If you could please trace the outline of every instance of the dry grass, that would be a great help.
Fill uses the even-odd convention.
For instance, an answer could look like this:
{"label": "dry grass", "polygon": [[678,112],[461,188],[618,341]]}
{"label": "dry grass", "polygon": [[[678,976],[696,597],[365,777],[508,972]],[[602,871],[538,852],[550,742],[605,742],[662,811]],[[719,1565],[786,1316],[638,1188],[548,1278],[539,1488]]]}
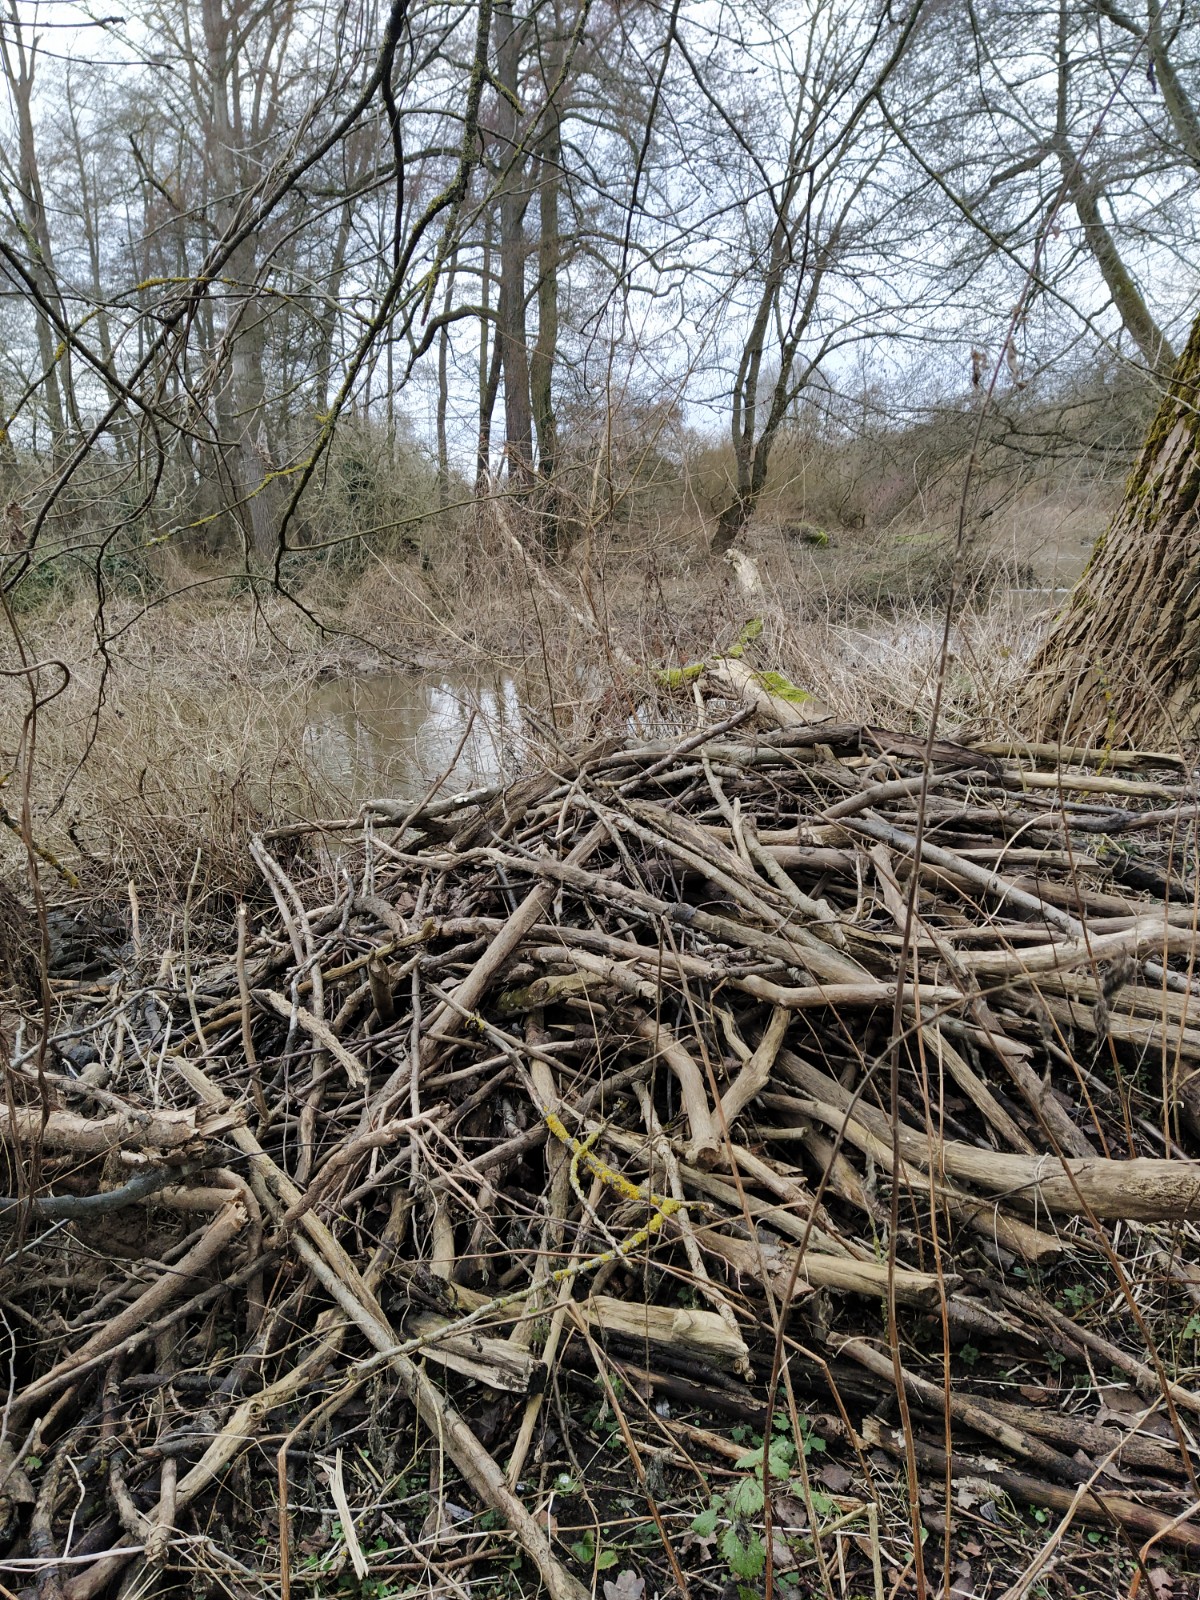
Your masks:
{"label": "dry grass", "polygon": [[[181,904],[199,854],[198,893],[219,898],[241,894],[253,880],[244,838],[271,817],[330,803],[306,771],[302,757],[305,710],[311,682],[330,665],[330,652],[295,625],[295,613],[276,602],[263,607],[190,595],[144,616],[99,651],[83,599],[64,611],[26,619],[27,648],[34,658],[57,657],[72,671],[67,689],[38,712],[29,774],[35,838],[75,867],[89,896],[105,901],[134,881],[141,895],[168,908]],[[5,738],[0,771],[15,771],[8,788],[17,790],[26,764],[17,743],[29,698],[22,679],[6,679],[0,687]],[[131,620],[138,609],[109,618],[115,627]]]}
{"label": "dry grass", "polygon": [[[474,689],[503,677],[528,711],[521,754],[528,759],[626,725],[690,720],[691,700],[659,696],[650,672],[639,682],[620,664],[626,655],[650,669],[686,665],[729,649],[751,616],[765,625],[749,659],[815,691],[838,718],[924,728],[932,705],[953,561],[943,540],[845,535],[823,550],[798,546],[768,523],[748,531],[745,543],[759,574],[756,593],[744,593],[727,567],[708,560],[692,527],[597,534],[549,573],[579,617],[548,595],[531,566],[500,545],[491,529],[466,520],[448,533],[429,534],[421,559],[369,559],[364,569],[312,567],[289,600],[163,560],[153,603],[136,593],[109,603],[105,648],[98,647],[88,595],[24,615],[20,622],[31,659],[62,659],[72,671],[69,686],[38,717],[30,779],[35,837],[78,869],[89,898],[125,902],[128,884],[169,919],[179,912],[195,872],[193,896],[216,910],[257,883],[244,840],[274,820],[352,812],[363,793],[351,774],[305,759],[313,691],[323,681],[390,670],[446,670],[448,689],[488,715]],[[1015,593],[1004,585],[1012,570],[990,549],[971,552],[960,573],[941,728],[1007,728],[1041,596]],[[4,738],[0,772],[15,769],[26,691],[20,678],[0,680]],[[15,841],[7,838],[7,867],[20,863]],[[11,644],[0,666],[16,665]]]}

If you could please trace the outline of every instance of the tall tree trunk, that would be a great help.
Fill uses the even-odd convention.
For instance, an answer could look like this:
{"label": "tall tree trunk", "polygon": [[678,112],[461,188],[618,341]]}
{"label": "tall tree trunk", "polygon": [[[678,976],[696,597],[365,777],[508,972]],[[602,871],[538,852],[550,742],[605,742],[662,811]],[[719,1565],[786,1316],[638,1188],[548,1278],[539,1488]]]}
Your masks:
{"label": "tall tree trunk", "polygon": [[1152,372],[1167,372],[1175,363],[1175,354],[1155,320],[1137,284],[1123,260],[1101,212],[1102,190],[1086,171],[1071,145],[1068,130],[1069,83],[1072,65],[1068,47],[1068,17],[1066,0],[1060,0],[1058,15],[1056,121],[1053,145],[1062,172],[1064,187],[1083,228],[1084,237],[1123,324]]}
{"label": "tall tree trunk", "polygon": [[328,414],[331,402],[334,351],[347,258],[353,222],[353,202],[347,197],[341,205],[323,306],[316,316],[319,333],[317,345],[316,372],[317,410],[322,419]]}
{"label": "tall tree trunk", "polygon": [[[8,427],[9,414],[4,391],[0,388],[0,474],[15,475],[18,465],[16,453]],[[0,492],[6,492],[1,488]]]}
{"label": "tall tree trunk", "polygon": [[[18,151],[17,168],[30,276],[43,303],[61,310],[38,162],[32,110],[36,47],[27,48],[15,0],[8,6],[11,35],[0,35],[0,55],[16,118]],[[67,417],[76,421],[69,349],[60,346],[58,334],[45,310],[37,309],[34,320],[47,419],[49,423],[53,449],[56,454],[64,447]]]}
{"label": "tall tree trunk", "polygon": [[[539,237],[537,290],[538,332],[530,363],[530,383],[533,418],[537,436],[539,489],[537,497],[541,541],[548,550],[557,549],[561,535],[561,510],[559,488],[555,481],[558,451],[557,423],[553,387],[559,332],[558,294],[561,245],[559,233],[559,193],[561,182],[561,138],[558,107],[551,102],[545,110],[548,128],[538,154],[536,169],[539,200]],[[561,50],[552,49],[547,71],[552,84],[559,77]]]}
{"label": "tall tree trunk", "polygon": [[[230,377],[225,393],[217,396],[217,418],[228,472],[234,487],[234,508],[249,549],[260,564],[267,565],[275,558],[277,497],[266,401],[265,359],[268,309],[258,286],[257,243],[252,235],[231,254],[224,274],[233,287],[226,290],[227,313],[224,334]],[[203,0],[202,15],[209,79],[205,156],[218,232],[225,233],[236,221],[243,192],[252,180],[247,151],[247,135],[241,124],[235,17],[226,15],[221,0]]]}
{"label": "tall tree trunk", "polygon": [[443,323],[438,336],[438,387],[436,409],[437,484],[439,509],[446,510],[450,499],[450,476],[448,434],[449,383],[449,352],[450,340],[448,319],[452,308],[454,287],[457,270],[457,248],[451,253],[442,310]]}
{"label": "tall tree trunk", "polygon": [[1034,659],[1024,701],[1025,720],[1037,736],[1076,743],[1187,746],[1200,737],[1200,415],[1200,317],[1176,366],[1127,487],[1122,506],[1098,543],[1086,571]]}
{"label": "tall tree trunk", "polygon": [[500,379],[501,345],[498,332],[493,335],[491,313],[492,259],[493,226],[491,210],[486,210],[484,218],[481,282],[481,309],[479,334],[478,399],[478,426],[476,460],[476,496],[481,497],[488,495],[490,484],[490,459],[492,423]]}
{"label": "tall tree trunk", "polygon": [[[113,371],[113,352],[109,317],[102,283],[99,232],[101,226],[100,211],[89,176],[88,161],[80,129],[69,71],[66,81],[66,100],[79,189],[80,216],[88,258],[100,356],[107,371]],[[111,428],[118,459],[127,462],[133,455],[130,418],[119,414]],[[119,390],[106,379],[110,400],[119,400]]]}
{"label": "tall tree trunk", "polygon": [[501,172],[500,195],[500,284],[498,326],[504,379],[506,439],[509,475],[518,486],[528,487],[532,479],[533,435],[526,322],[524,213],[529,199],[524,187],[527,159],[520,140],[518,105],[519,68],[523,25],[514,16],[511,0],[497,0],[495,11],[495,45],[498,83],[501,90],[497,118]]}
{"label": "tall tree trunk", "polygon": [[[538,471],[545,480],[553,476],[557,458],[557,426],[553,392],[553,380],[559,333],[558,295],[561,245],[559,230],[559,196],[563,171],[559,108],[551,102],[545,113],[547,128],[538,153],[537,180],[539,203],[539,239],[537,292],[538,334],[530,365],[531,399],[538,446]],[[551,51],[546,74],[553,84],[561,71],[561,48]]]}
{"label": "tall tree trunk", "polygon": [[[267,422],[265,362],[266,313],[251,275],[246,281],[246,296],[241,312],[233,341],[231,364],[233,398],[236,409],[234,428],[235,479],[243,524],[255,557],[264,567],[273,561],[276,549],[277,486],[272,475],[274,467]],[[254,274],[255,262],[247,259],[245,271]]]}

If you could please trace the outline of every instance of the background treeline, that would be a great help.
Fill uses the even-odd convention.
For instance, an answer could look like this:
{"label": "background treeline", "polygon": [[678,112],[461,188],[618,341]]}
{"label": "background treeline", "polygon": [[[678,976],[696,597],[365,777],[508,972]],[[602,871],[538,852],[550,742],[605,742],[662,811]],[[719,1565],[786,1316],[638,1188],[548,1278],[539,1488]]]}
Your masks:
{"label": "background treeline", "polygon": [[953,518],[963,461],[977,455],[980,517],[1028,482],[1121,476],[1195,305],[1198,21],[1183,4],[926,0],[792,0],[723,6],[579,0],[407,0],[315,6],[300,0],[136,0],[121,21],[72,27],[8,0],[0,24],[6,131],[0,146],[0,483],[3,586],[27,604],[73,566],[110,585],[157,549],[285,576],[299,561],[346,559],[367,544],[416,550],[500,487],[522,537],[555,554],[597,531],[672,520],[728,547],[758,510],[824,531]]}

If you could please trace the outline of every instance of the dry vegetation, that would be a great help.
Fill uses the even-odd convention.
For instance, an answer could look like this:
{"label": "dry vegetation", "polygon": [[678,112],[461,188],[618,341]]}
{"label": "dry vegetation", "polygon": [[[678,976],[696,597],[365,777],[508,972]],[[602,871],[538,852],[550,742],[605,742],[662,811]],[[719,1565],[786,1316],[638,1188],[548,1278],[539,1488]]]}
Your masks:
{"label": "dry vegetation", "polygon": [[[1046,1595],[1084,1594],[1092,1554],[1182,1600],[1197,1534],[1181,1525],[1197,1323],[1181,1273],[1200,1201],[1130,1219],[1048,1185],[1033,1152],[1157,1157],[1189,1138],[1155,1073],[1158,1049],[1189,1062],[1186,931],[1144,921],[1191,871],[1169,820],[1146,832],[1141,806],[1187,807],[1178,765],[1109,780],[1137,843],[1111,856],[1085,839],[1064,853],[1058,795],[959,742],[1005,739],[1029,647],[1113,493],[1100,485],[1021,485],[973,522],[956,566],[950,520],[819,529],[783,485],[744,539],[743,577],[707,557],[686,511],[583,536],[558,558],[524,556],[505,540],[512,509],[441,514],[390,547],[352,543],[296,566],[288,593],[165,548],[108,577],[101,649],[92,591],[61,581],[19,617],[29,657],[67,663],[71,682],[39,711],[29,785],[33,839],[80,879],[71,890],[43,863],[54,978],[43,1179],[71,1205],[136,1180],[106,1218],[29,1217],[26,1286],[7,1300],[18,1356],[0,1503],[20,1563],[61,1548],[65,1473],[80,1472],[75,1567],[59,1569],[66,1599],[203,1582],[222,1592],[383,1600],[409,1592],[569,1598],[608,1583],[607,1599],[762,1592],[764,1434],[777,1594],[880,1600],[913,1589],[911,1511],[925,1531],[930,1581],[997,1596],[1024,1570]],[[359,775],[317,761],[312,732],[327,687],[378,676],[399,691],[431,674],[480,717],[497,676],[511,684],[523,719],[495,774],[518,785],[462,812],[439,794],[398,834],[394,826],[442,775],[400,754],[390,797],[361,828]],[[918,905],[921,979],[935,1017],[903,1043],[902,1186],[889,1185],[887,1045],[921,751],[939,681],[944,607],[955,599],[928,818],[967,875],[932,861]],[[812,733],[712,735],[707,772],[686,750],[699,708],[684,668],[734,651],[755,618],[742,660],[814,691],[833,720]],[[891,1242],[919,1492],[910,1500],[892,1376],[880,1365]],[[530,854],[562,863],[597,806],[635,830],[575,878],[522,879]],[[8,1011],[15,1117],[36,1113],[31,988]],[[1077,940],[1082,924],[1106,940],[1105,962],[1027,976],[1029,941]],[[3,902],[10,984],[36,983],[37,960],[12,897]],[[499,931],[531,891],[541,919],[507,949]],[[937,1414],[947,1384],[955,1397],[951,1499]],[[13,757],[24,709],[19,677],[0,686]],[[900,830],[889,845],[828,814],[849,799],[853,815]],[[1016,1200],[1002,1157],[1024,1160],[1035,1203]],[[20,843],[8,835],[9,882],[25,892]],[[174,1269],[147,1289],[136,1264],[151,1258]],[[952,1174],[925,1159],[931,1137],[960,1164]],[[1173,970],[1166,994],[1146,980],[1156,957]],[[1075,1084],[1046,1104],[1041,1073]],[[798,1305],[775,1347],[779,1297]],[[515,1040],[540,1049],[528,1082]],[[87,1144],[109,1117],[108,1157]]]}
{"label": "dry vegetation", "polygon": [[[19,619],[31,659],[64,661],[71,682],[39,712],[30,782],[35,836],[81,876],[86,899],[124,900],[131,879],[144,899],[177,910],[199,854],[203,891],[242,894],[256,878],[245,857],[244,838],[276,820],[341,812],[364,796],[353,777],[305,759],[315,690],[321,683],[382,673],[443,673],[452,692],[479,711],[479,688],[506,674],[531,716],[514,766],[634,720],[647,728],[691,717],[688,700],[665,696],[654,674],[723,653],[753,616],[764,622],[752,659],[811,688],[837,717],[920,728],[931,706],[953,561],[948,536],[915,531],[833,532],[827,545],[809,545],[766,517],[745,541],[759,580],[755,593],[743,592],[729,569],[704,557],[692,527],[661,527],[649,537],[618,529],[586,542],[549,571],[582,620],[538,586],[533,567],[498,542],[486,511],[455,524],[429,523],[419,552],[357,554],[352,561],[309,563],[286,598],[270,589],[159,552],[106,598],[104,648],[97,644],[93,593],[81,583],[55,593]],[[1077,528],[1097,519],[1095,505],[1025,503],[966,553],[943,708],[948,727],[1007,727],[1009,694],[1030,640],[1030,620],[1045,611],[1053,596],[1012,585],[1030,574],[1034,552],[1078,565]],[[28,700],[20,677],[0,683],[10,767]],[[411,785],[431,776],[405,769],[400,750],[398,782]],[[645,666],[632,676],[618,663],[625,655]],[[42,692],[60,681],[48,671]]]}
{"label": "dry vegetation", "polygon": [[[65,1600],[154,1591],[384,1599],[410,1593],[566,1599],[759,1594],[883,1599],[915,1590],[914,1529],[928,1582],[944,1593],[1094,1595],[1097,1560],[1118,1592],[1187,1597],[1200,1535],[1191,1519],[1200,1294],[1193,1277],[1200,1169],[1181,1160],[1200,1128],[1193,999],[1192,784],[1169,757],[1085,762],[937,741],[845,724],[767,729],[717,703],[702,731],[649,742],[608,737],[471,803],[377,804],[371,821],[274,829],[252,850],[263,891],[246,922],[197,894],[168,951],[137,940],[118,976],[59,985],[46,1059],[18,1033],[1,1127],[37,1135],[46,1195],[26,1215],[22,1281],[6,1295],[14,1358],[3,1507],[13,1577],[56,1576]],[[60,1562],[69,1499],[72,1564]]]}
{"label": "dry vegetation", "polygon": [[836,0],[660,7],[552,0],[153,1],[120,18],[7,2],[0,27],[0,1034],[0,1600],[1091,1600],[1200,1600],[1200,1005],[1197,837],[1200,320],[1194,324],[1200,10]]}

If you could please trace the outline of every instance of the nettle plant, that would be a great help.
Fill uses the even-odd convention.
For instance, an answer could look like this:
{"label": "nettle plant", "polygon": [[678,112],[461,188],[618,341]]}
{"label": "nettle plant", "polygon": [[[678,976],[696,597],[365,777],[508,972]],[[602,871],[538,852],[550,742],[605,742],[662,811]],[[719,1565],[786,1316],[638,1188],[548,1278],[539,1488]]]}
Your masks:
{"label": "nettle plant", "polygon": [[[766,1552],[763,1537],[763,1515],[768,1474],[773,1491],[803,1495],[803,1484],[794,1476],[797,1459],[797,1445],[790,1432],[788,1415],[776,1412],[772,1420],[772,1432],[769,1441],[752,1434],[753,1447],[735,1461],[735,1466],[750,1473],[726,1489],[712,1494],[708,1508],[692,1521],[692,1530],[704,1540],[718,1539],[718,1548],[732,1577],[744,1583],[758,1578],[765,1568]],[[801,1418],[801,1446],[805,1458],[825,1451],[825,1440],[813,1432],[809,1424]],[[815,1514],[823,1515],[833,1508],[833,1501],[826,1495],[810,1491],[809,1501]]]}

